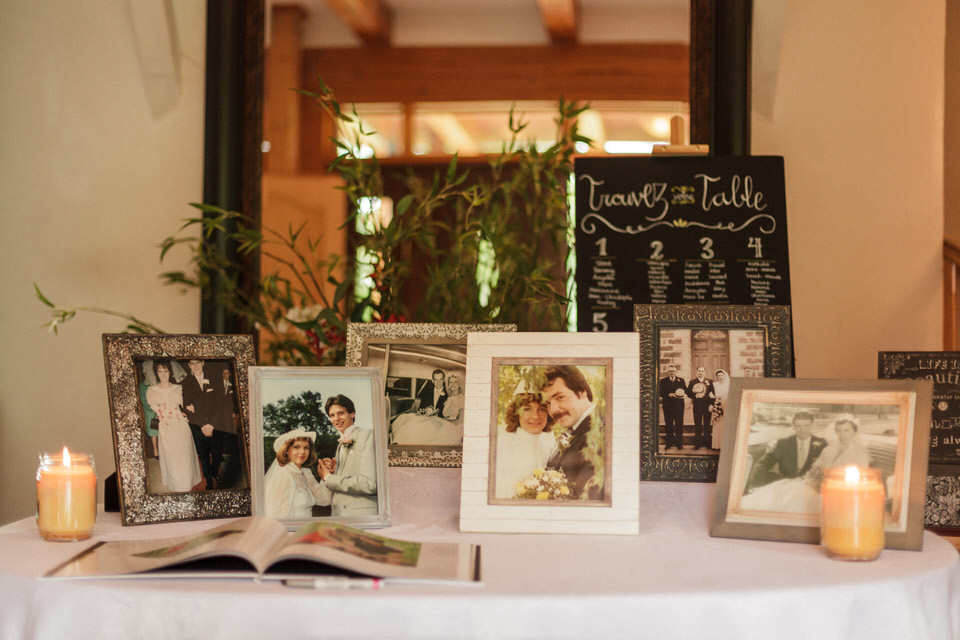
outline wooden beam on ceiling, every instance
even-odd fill
[[[331,88],[341,102],[390,102],[409,103],[439,101],[516,100],[556,100],[561,96],[569,100],[657,100],[687,102],[689,98],[689,46],[681,44],[583,44],[567,46],[441,47],[395,47],[385,56],[382,49],[360,48],[324,49],[304,49],[302,89],[315,90],[318,76]],[[311,108],[303,116],[310,117]]]
[[[352,30],[366,45],[389,45],[392,25],[392,13],[382,0],[326,0],[328,5]]]
[[[689,102],[690,97],[689,46],[679,44],[598,44],[594,45],[437,48],[405,47],[390,48],[387,56],[382,48],[306,49],[303,53],[301,87],[311,91],[316,90],[318,77],[335,92],[337,99],[344,105],[353,102],[399,103],[409,105],[424,102],[557,100],[561,97],[582,102],[613,100]],[[312,104],[305,104],[301,112],[301,168],[305,171],[325,171],[331,157],[323,154],[320,143],[331,135],[323,110]]]
[[[578,25],[578,8],[576,0],[537,0],[541,16],[553,44],[572,44],[577,41]]]

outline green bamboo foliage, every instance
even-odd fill
[[[565,330],[569,303],[566,293],[568,249],[571,235],[567,189],[572,173],[575,144],[590,142],[577,132],[576,118],[586,107],[559,100],[556,141],[543,151],[522,138],[526,124],[511,111],[510,139],[490,162],[489,176],[470,177],[454,155],[445,170],[426,182],[411,171],[400,178],[407,193],[396,201],[391,219],[378,223],[364,208],[384,195],[384,172],[377,158],[359,157],[363,139],[371,133],[360,126],[340,127],[346,132],[333,140],[340,153],[329,169],[341,177],[349,206],[348,228],[365,227],[367,232],[357,236],[357,247],[373,259],[370,290],[360,297],[353,296],[357,262],[341,255],[317,255],[318,241],[303,227],[280,230],[259,226],[243,214],[204,204],[193,204],[203,215],[187,219],[178,233],[161,242],[161,260],[173,247],[188,246],[191,256],[189,269],[162,273],[165,284],[205,290],[212,277],[235,285],[242,266],[225,256],[213,240],[216,231],[237,248],[242,259],[256,250],[275,259],[294,275],[263,274],[252,295],[239,286],[227,287],[216,302],[261,331],[267,363],[298,365],[342,363],[344,357],[346,324],[350,321],[404,321],[458,323],[511,322],[523,330]],[[127,315],[81,307],[61,309],[37,290],[37,296],[51,309],[53,329],[79,311],[92,310],[127,318],[129,330],[154,332],[159,328]],[[311,97],[340,124],[353,125],[359,118],[342,110],[332,91],[321,82],[319,92],[300,92]],[[418,257],[416,267],[408,257],[415,253]]]

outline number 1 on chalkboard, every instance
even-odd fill
[[[595,244],[597,245],[598,249],[598,253],[599,257],[607,257],[607,237],[602,237],[597,240]]]

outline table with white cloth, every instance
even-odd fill
[[[925,531],[923,551],[885,550],[875,562],[848,562],[829,559],[818,545],[710,537],[708,532],[715,485],[707,483],[640,483],[640,535],[474,534],[458,532],[459,469],[420,469],[390,468],[392,526],[377,533],[413,541],[470,541],[482,547],[482,586],[388,586],[379,591],[294,589],[270,582],[201,579],[101,580],[37,580],[39,576],[95,541],[170,537],[211,528],[221,522],[208,520],[122,527],[118,513],[101,513],[92,542],[54,543],[41,540],[32,517],[0,527],[0,638],[326,638],[730,638],[878,639],[942,640],[960,637],[960,555],[946,540]]]

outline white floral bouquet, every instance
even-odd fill
[[[570,498],[572,493],[567,479],[564,472],[558,469],[548,469],[536,468],[531,475],[519,481],[516,486],[516,493],[515,498],[520,499],[551,500],[565,500]]]

